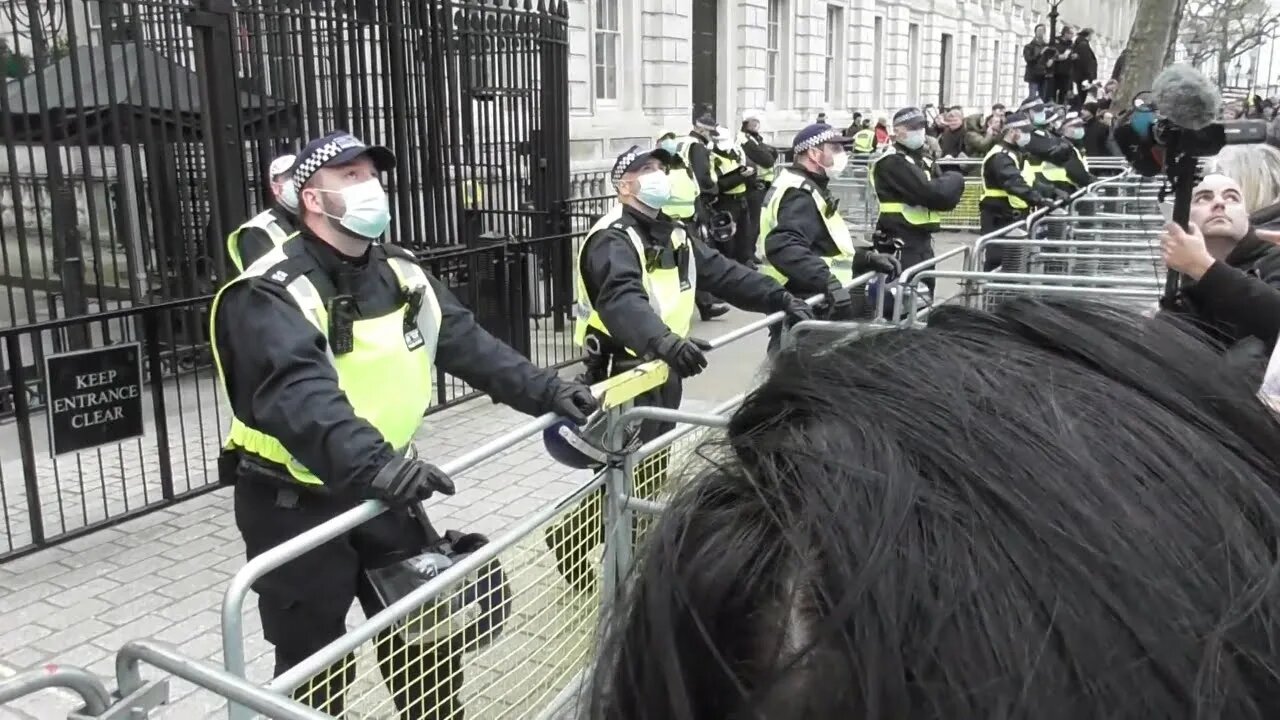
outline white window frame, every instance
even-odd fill
[[[624,55],[623,43],[621,30],[623,17],[625,13],[624,0],[590,0],[589,8],[590,20],[590,39],[589,48],[591,68],[590,82],[593,101],[597,107],[619,107],[624,96],[622,66]],[[601,65],[600,44],[601,39],[611,41],[613,58],[612,77],[612,97],[601,96],[602,89],[599,75],[603,66],[605,74],[609,72],[607,65]],[[601,27],[602,15],[609,14],[600,12],[602,5],[612,10],[612,27]]]
[[[844,6],[834,3],[828,3],[826,10],[826,32],[824,58],[825,88],[825,103],[827,108],[838,108],[845,98],[845,89],[849,75],[844,66],[845,28]]]
[[[873,21],[873,30],[871,64],[873,70],[872,85],[872,105],[876,108],[885,108],[884,97],[884,74],[885,62],[883,58],[884,48],[884,17],[877,15]]]
[[[981,50],[981,44],[978,34],[970,34],[968,65],[968,100],[967,104],[969,108],[979,108],[978,83],[978,69]]]
[[[1002,63],[1000,57],[1001,48],[1000,39],[994,40],[993,55],[995,60],[991,77],[991,83],[992,103],[999,102],[1006,102],[1006,100],[1002,95]]]
[[[765,97],[767,106],[774,108],[783,106],[783,99],[788,96],[786,79],[787,57],[787,33],[790,26],[789,20],[790,0],[768,0],[766,11],[766,63],[765,72],[766,78]]]
[[[908,66],[907,89],[904,105],[920,104],[922,99],[921,88],[921,27],[919,23],[911,22],[908,26]]]

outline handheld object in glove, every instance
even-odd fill
[[[585,423],[590,415],[599,408],[599,403],[588,386],[574,382],[562,382],[559,386],[551,399],[549,411],[566,418],[577,424]]]
[[[656,343],[649,359],[657,358],[667,363],[676,374],[682,378],[691,377],[700,373],[706,367],[708,362],[704,353],[712,347],[710,343],[694,338],[682,338],[673,333],[669,333]]]

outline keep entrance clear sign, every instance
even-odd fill
[[[143,435],[143,421],[141,351],[139,343],[129,343],[88,350],[45,356],[46,395],[51,439],[54,455],[60,455],[118,442]]]

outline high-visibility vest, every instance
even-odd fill
[[[856,248],[846,222],[840,214],[829,208],[827,200],[818,188],[801,174],[789,168],[782,168],[766,196],[761,215],[757,249],[758,254],[764,261],[760,267],[761,272],[785,285],[789,280],[767,261],[766,240],[769,234],[777,225],[777,218],[782,198],[789,189],[798,189],[810,194],[837,249],[837,254],[822,257],[833,274],[841,283],[847,285],[853,281],[853,262]]]
[[[727,156],[721,152],[713,150],[711,154],[717,177],[722,177],[742,167],[742,150],[731,151]],[[747,182],[743,182],[721,193],[727,195],[739,195],[745,193],[747,189]]]
[[[683,220],[692,218],[696,210],[696,201],[700,194],[700,190],[690,168],[686,164],[678,167],[673,166],[668,168],[667,173],[669,179],[671,194],[668,204],[663,207],[662,211],[670,217]]]
[[[357,416],[370,423],[397,452],[406,449],[423,422],[423,414],[431,405],[436,352],[442,315],[440,305],[423,270],[411,260],[390,255],[387,259],[406,296],[421,293],[422,301],[415,317],[407,318],[408,304],[379,317],[354,321],[354,351],[336,356],[327,350],[340,385]],[[303,274],[292,278],[285,269],[287,243],[260,258],[216,295],[211,310],[210,337],[214,337],[220,302],[228,287],[259,277],[283,284],[298,308],[298,322],[310,322],[328,341],[328,313],[319,291]],[[324,482],[294,458],[279,440],[246,424],[241,418],[233,418],[225,443],[228,449],[235,449],[284,468],[299,484],[320,485]],[[213,358],[223,390],[227,389],[225,370],[214,341]],[[244,337],[246,347],[271,339]]]
[[[777,162],[767,168],[756,166],[755,163],[750,163],[757,169],[757,177],[766,183],[771,183],[776,176],[776,172]],[[750,137],[744,132],[740,131],[737,136],[738,146],[742,147],[755,139]]]
[[[981,173],[982,192],[981,199],[994,198],[1004,198],[1011,208],[1019,210],[1028,208],[1027,203],[1020,198],[1010,194],[1002,188],[993,188],[988,186],[986,180],[986,166],[989,160],[997,154],[1002,153],[1006,154],[1013,158],[1025,180],[1027,173],[1023,154],[1001,144],[995,144],[987,153],[984,158]]]
[[[672,332],[681,337],[688,337],[696,308],[696,263],[691,242],[679,222],[670,235],[672,267],[661,267],[661,261],[649,259],[644,240],[635,226],[624,220],[622,203],[615,203],[614,207],[591,227],[586,240],[580,244],[575,261],[575,326],[574,341],[579,347],[584,346],[589,329],[611,336],[588,294],[582,271],[583,252],[592,236],[606,229],[621,230],[625,232],[637,256],[642,272],[642,283],[650,305],[656,315]],[[636,349],[625,348],[630,355],[638,355]]]
[[[1045,161],[1040,167],[1040,174],[1048,181],[1056,185],[1063,184],[1075,187],[1064,167]],[[1087,170],[1087,160],[1077,147],[1073,144],[1071,147],[1076,156]]]
[[[871,153],[876,149],[875,133],[873,129],[865,128],[856,132],[853,137],[853,145],[855,152],[862,153]]]
[[[898,201],[890,201],[880,200],[879,205],[879,215],[899,215],[909,224],[917,226],[939,224],[941,220],[941,213],[921,206],[911,205]],[[882,153],[877,156],[871,164],[868,176],[873,191],[876,191],[876,165],[886,157],[892,154],[898,154],[892,144]],[[934,166],[934,162],[925,156],[918,160],[909,154],[902,153],[903,158],[909,163],[920,166],[931,180]]]
[[[229,234],[226,240],[228,257],[238,272],[245,270],[239,242],[241,232],[249,228],[256,228],[265,232],[276,248],[283,245],[285,241],[297,235],[297,231],[291,228],[287,228],[280,224],[272,211],[268,210],[262,212],[245,222]]]

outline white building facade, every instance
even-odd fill
[[[961,105],[968,112],[980,112],[996,102],[1016,103],[1026,95],[1021,52],[1037,23],[1048,23],[1049,3],[1037,0],[570,0],[570,71],[572,160],[577,171],[604,166],[633,143],[648,145],[664,130],[687,131],[694,104],[711,104],[720,123],[736,130],[745,111],[758,112],[767,135],[780,144],[822,112],[833,125],[847,126],[854,111],[886,116],[904,105]],[[1113,62],[1123,48],[1137,5],[1137,0],[1065,0],[1058,6],[1058,25],[1093,28],[1099,77],[1109,78]]]

